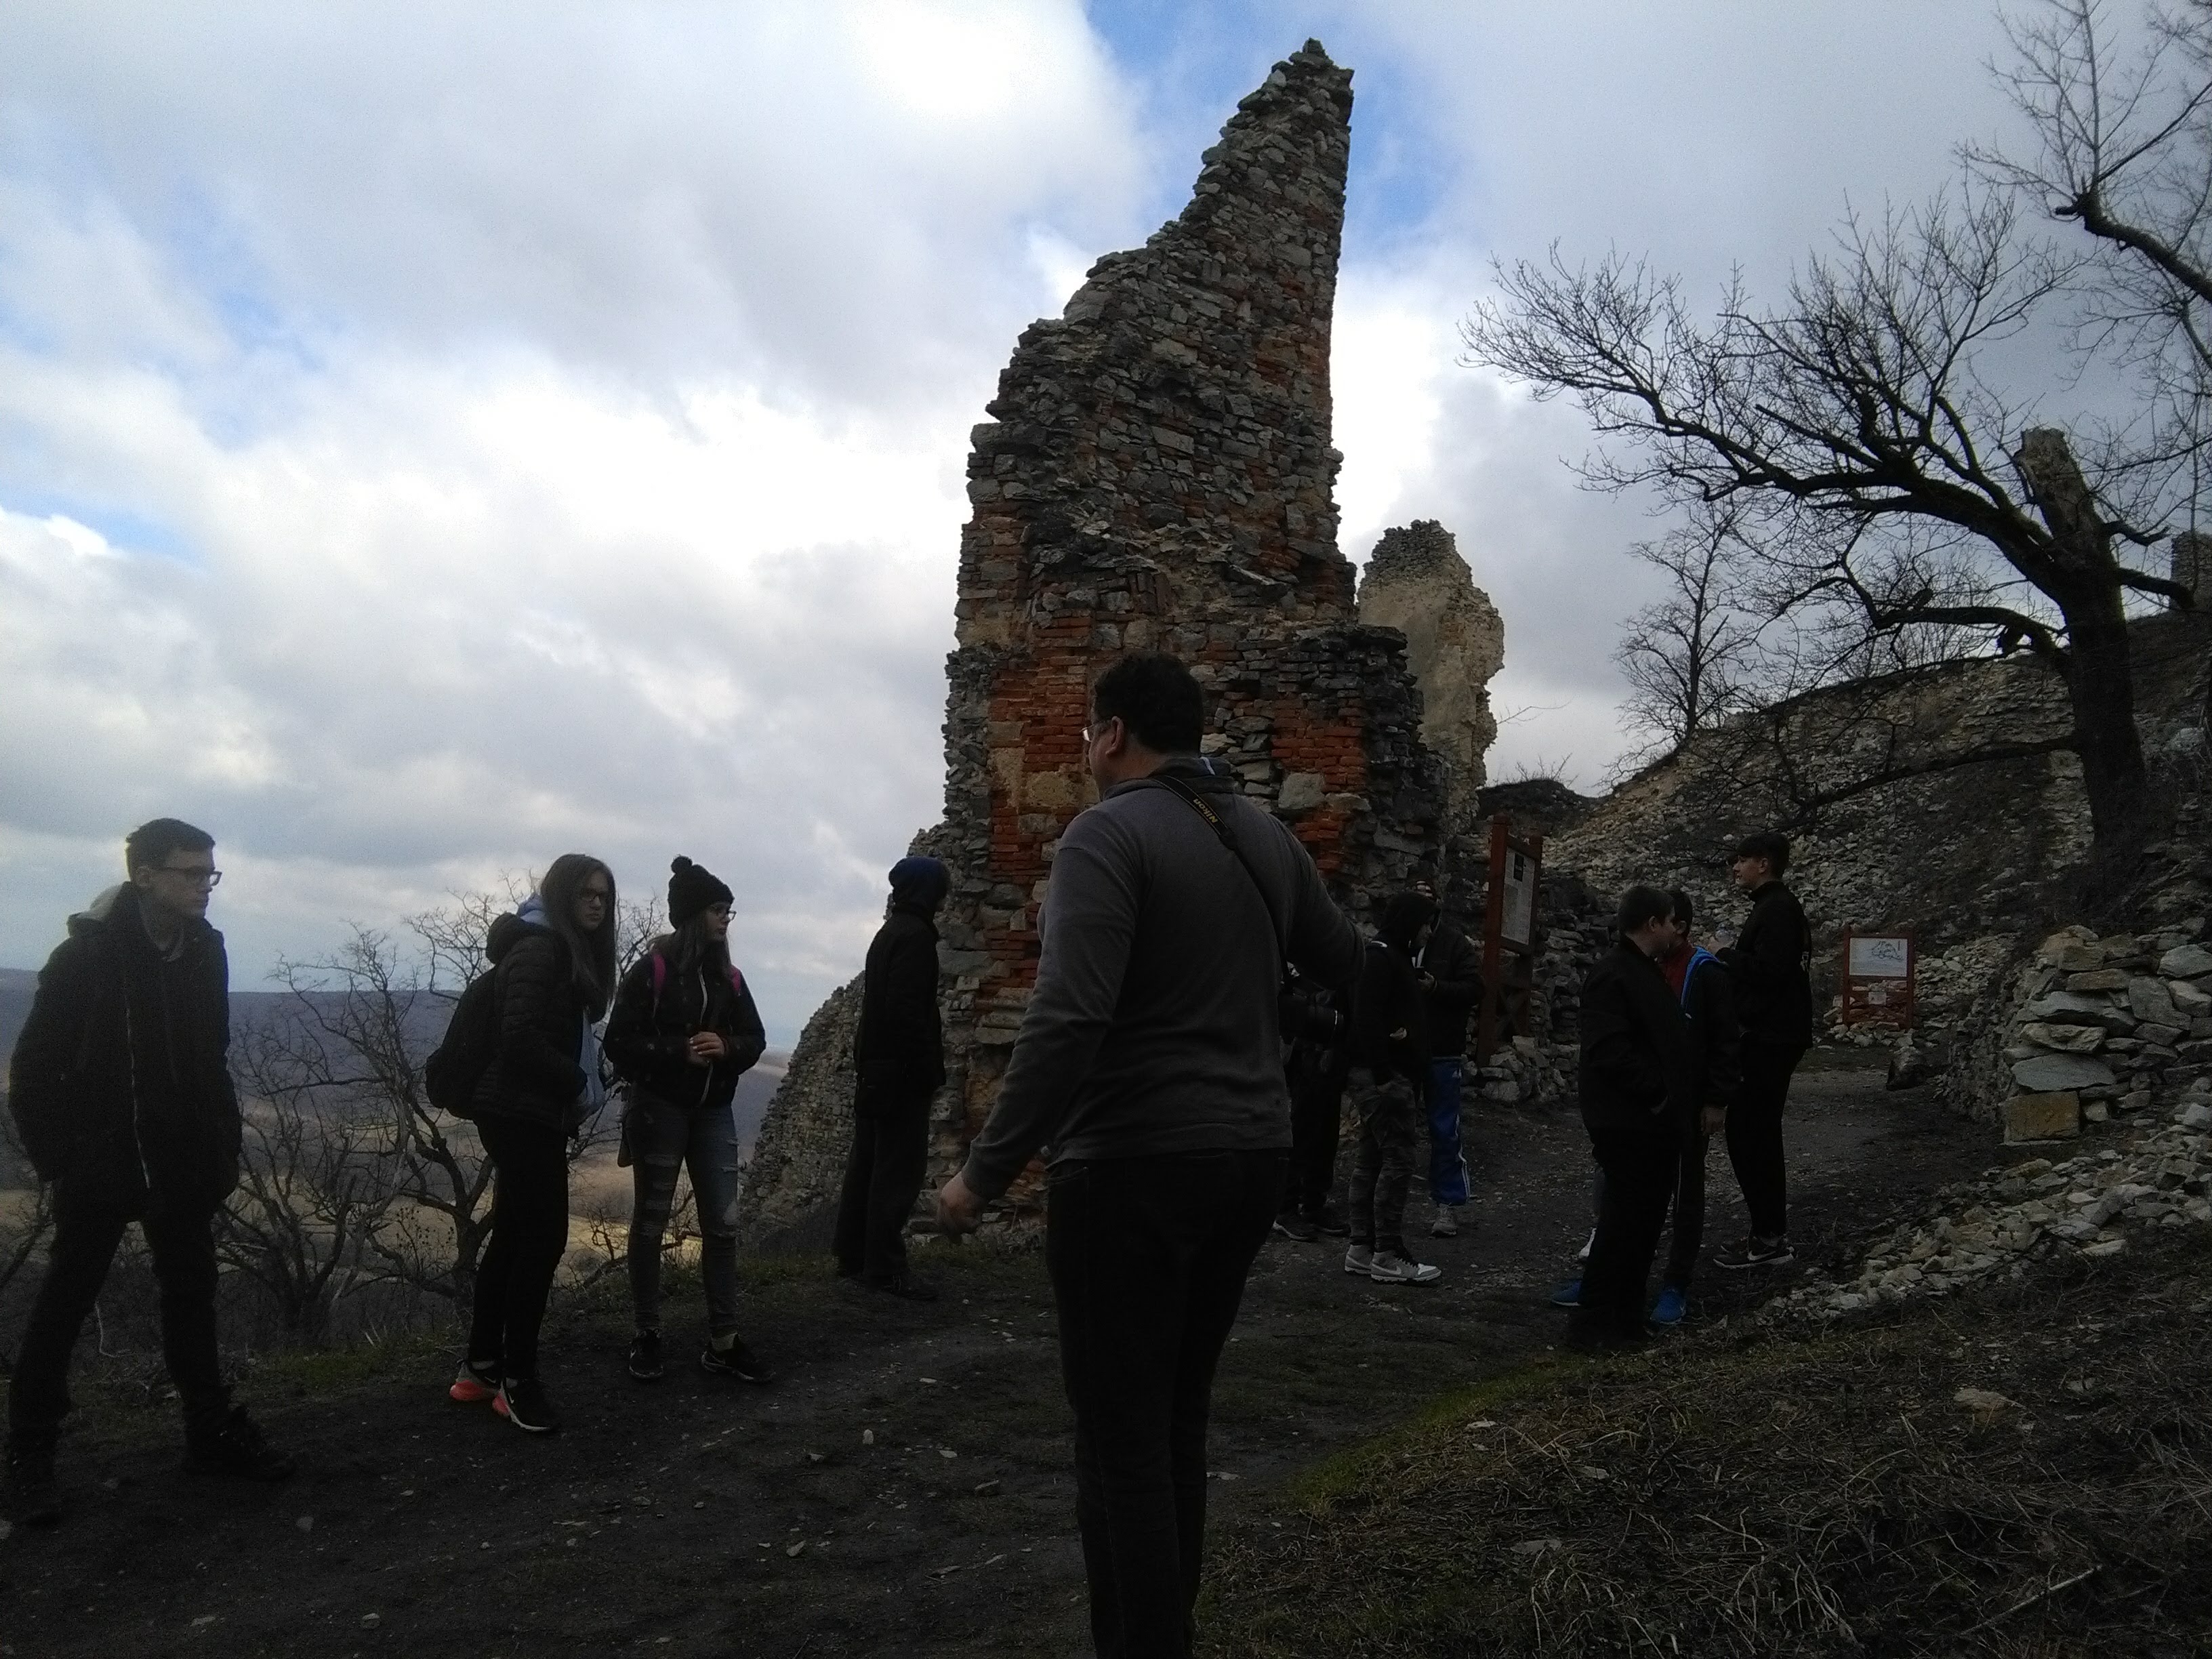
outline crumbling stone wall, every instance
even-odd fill
[[[945,820],[915,843],[949,863],[955,885],[940,919],[949,1081],[933,1115],[933,1170],[955,1168],[993,1103],[1036,971],[1038,918],[1059,835],[1092,796],[1081,744],[1090,680],[1127,650],[1166,649],[1190,663],[1210,697],[1205,750],[1290,822],[1346,907],[1355,914],[1437,862],[1443,771],[1419,739],[1420,702],[1398,632],[1364,625],[1354,611],[1355,572],[1336,547],[1328,354],[1349,146],[1350,76],[1310,41],[1243,101],[1204,161],[1191,203],[1140,248],[1105,256],[1059,316],[1024,331],[973,440],[947,698]],[[746,1206],[757,1231],[791,1218],[811,1182],[769,1170],[802,1167],[774,1143],[842,1138],[833,1088],[801,1097],[793,1083],[763,1133]],[[1033,1175],[994,1213],[1003,1221],[1035,1209]],[[793,1076],[820,1073],[803,1039]]]
[[[1385,531],[1371,555],[1359,587],[1358,612],[1363,623],[1401,630],[1407,640],[1407,659],[1423,697],[1421,738],[1447,768],[1446,830],[1455,835],[1477,829],[1478,798],[1486,781],[1486,756],[1498,731],[1486,687],[1504,663],[1504,632],[1501,617],[1459,553],[1453,535],[1435,520],[1419,520]]]

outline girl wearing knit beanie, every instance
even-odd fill
[[[758,1060],[766,1042],[751,994],[726,949],[732,891],[705,868],[681,855],[673,860],[667,891],[672,933],[659,938],[623,977],[606,1030],[605,1050],[630,1089],[623,1133],[635,1184],[628,1260],[637,1328],[628,1361],[632,1376],[643,1382],[659,1379],[664,1371],[659,1329],[663,1243],[680,1171],[688,1169],[697,1212],[709,1336],[699,1364],[709,1375],[763,1383],[771,1374],[738,1335],[736,1248],[738,1152],[732,1104],[738,1078]]]

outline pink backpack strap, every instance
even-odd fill
[[[745,981],[740,971],[733,963],[730,967],[729,979],[734,994],[741,997],[746,994]]]
[[[656,951],[649,954],[650,968],[654,1004],[656,1007],[665,983],[667,970],[665,960],[662,954]]]

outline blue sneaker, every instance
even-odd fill
[[[1563,1309],[1576,1309],[1581,1305],[1582,1279],[1578,1277],[1558,1286],[1549,1296],[1550,1305]]]
[[[1671,1285],[1663,1286],[1650,1315],[1650,1323],[1663,1328],[1671,1328],[1680,1323],[1686,1315],[1686,1296],[1682,1289]]]

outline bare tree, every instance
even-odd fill
[[[1741,564],[1749,550],[1741,542],[1738,515],[1726,505],[1700,509],[1656,541],[1637,544],[1630,552],[1661,572],[1667,581],[1662,597],[1629,617],[1615,657],[1631,689],[1622,713],[1649,740],[1625,763],[1631,767],[1676,751],[1692,738],[1757,706],[1766,661],[1760,637],[1768,619],[1746,609],[1748,587]]]
[[[1462,327],[1468,358],[1529,384],[1538,397],[1573,396],[1601,435],[1583,475],[1599,488],[1650,487],[1678,507],[1729,507],[1762,557],[1758,586],[1767,610],[1795,619],[1810,648],[1853,661],[1875,641],[1981,639],[2037,653],[2066,684],[2073,728],[2034,751],[2067,746],[2080,754],[2096,846],[2108,854],[2140,845],[2149,828],[2148,778],[2136,726],[2126,599],[2142,592],[2186,604],[2187,591],[2118,556],[2120,544],[2152,544],[2174,481],[2156,452],[2083,419],[2086,444],[2039,421],[2034,399],[2001,388],[1998,372],[2080,267],[2020,234],[2009,196],[1987,191],[1869,222],[1847,217],[1829,254],[1808,258],[1779,308],[1759,308],[1735,278],[1711,322],[1693,316],[1678,282],[1614,254],[1592,268],[1522,262],[1498,270],[1500,298],[1480,304]],[[2027,745],[2002,742],[1950,757],[1952,764],[2029,752]]]

